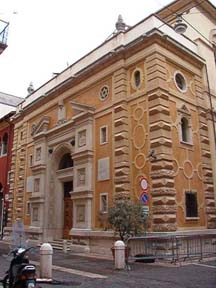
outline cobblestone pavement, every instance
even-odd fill
[[[118,271],[114,269],[113,261],[100,258],[82,256],[74,254],[65,254],[54,250],[53,263],[58,270],[53,270],[53,284],[39,284],[43,288],[77,287],[84,288],[116,288],[120,287],[137,288],[159,288],[216,288],[216,261],[214,260],[203,263],[187,263],[175,265],[168,263],[155,263],[151,264],[137,263],[131,263],[130,266],[131,270],[126,270]],[[4,275],[4,271],[8,268],[9,264],[6,255],[8,248],[0,241],[0,279]],[[29,255],[30,260],[38,262],[39,260],[39,248],[34,253]],[[91,273],[93,274],[86,274],[85,272]],[[63,271],[59,271],[58,267]]]

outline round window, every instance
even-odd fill
[[[99,96],[101,100],[105,100],[107,98],[109,94],[109,87],[107,86],[103,86],[100,91]]]
[[[187,89],[186,80],[183,74],[179,72],[176,72],[174,78],[176,86],[181,92],[186,92]]]

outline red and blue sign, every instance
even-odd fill
[[[142,204],[145,205],[149,204],[148,203],[149,197],[148,199],[148,194],[145,192],[144,191],[141,195],[140,199]]]
[[[146,191],[148,188],[148,182],[147,178],[143,177],[140,179],[140,186],[143,191]]]

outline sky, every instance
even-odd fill
[[[171,2],[171,0],[111,0],[107,1],[103,0],[8,0],[0,0],[0,19],[10,22],[8,35],[7,48],[0,56],[0,92],[6,93],[25,98],[28,94],[27,89],[31,81],[35,90],[52,78],[53,73],[59,73],[102,43],[114,32],[117,19],[119,14],[121,14],[125,23],[130,26],[139,22],[150,14],[155,12]],[[211,1],[216,7],[216,0]]]

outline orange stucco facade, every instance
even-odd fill
[[[91,245],[101,229],[107,229],[106,223],[101,226],[100,213],[106,219],[106,209],[102,211],[103,200],[108,207],[117,199],[130,199],[134,202],[140,202],[141,192],[140,179],[144,177],[148,180],[148,197],[150,232],[173,232],[183,230],[202,230],[215,228],[216,216],[212,166],[207,114],[208,108],[208,99],[204,91],[205,90],[203,69],[205,64],[203,60],[182,45],[178,45],[156,31],[147,37],[142,37],[103,57],[62,84],[55,87],[31,104],[20,109],[13,121],[15,125],[10,193],[13,204],[10,209],[9,226],[18,219],[23,221],[30,238],[38,240],[44,239],[51,240],[64,237],[65,224],[69,223],[68,237],[86,245]],[[186,192],[196,195],[197,215],[187,215]],[[67,209],[65,205],[66,183],[71,183],[70,197],[73,219],[67,219]],[[183,138],[182,118],[187,120],[187,141]],[[61,167],[62,159],[67,153],[74,163],[67,166],[67,160]],[[183,79],[184,88],[178,83],[176,75]],[[109,231],[105,231],[103,237],[109,236]],[[120,37],[121,33],[110,40]]]

